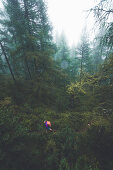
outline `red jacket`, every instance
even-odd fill
[[[46,121],[46,125],[50,127],[51,127],[51,122],[50,121]]]

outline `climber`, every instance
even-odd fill
[[[47,130],[52,131],[53,131],[51,127],[51,122],[46,120],[44,122],[45,125]]]

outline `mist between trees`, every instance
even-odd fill
[[[99,27],[99,31],[92,43],[86,29],[84,29],[78,45],[74,47],[69,48],[64,34],[56,37],[56,42],[53,41],[52,32],[52,26],[48,18],[47,11],[47,4],[42,0],[3,0],[4,9],[0,11],[1,18],[0,21],[0,105],[0,170],[46,170],[94,170],[113,170],[113,115],[113,20],[109,19],[113,17],[112,0],[102,0],[93,8],[87,12],[94,14],[96,23]],[[52,127],[56,132],[46,132],[43,123],[45,119],[51,121]]]

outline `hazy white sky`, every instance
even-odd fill
[[[87,10],[94,6],[94,0],[47,0],[48,4],[48,12],[50,20],[52,23],[54,29],[54,33],[53,31],[54,35],[56,31],[59,33],[63,32],[61,31],[65,32],[65,34],[69,43],[69,45],[75,44],[76,45],[79,40],[80,36],[81,33],[83,28],[87,25],[88,29],[88,30],[91,29],[92,24],[93,26],[94,21],[91,15],[90,17],[89,17],[86,24],[86,17],[88,14],[84,11]]]

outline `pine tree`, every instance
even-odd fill
[[[81,61],[80,62],[80,82],[82,80],[83,72],[89,72],[90,74],[91,70],[91,62],[90,49],[90,45],[88,40],[87,33],[86,35],[85,31],[81,37],[81,41],[78,45],[77,52],[78,50],[78,57],[79,57]]]
[[[7,52],[13,66],[12,67],[14,70],[16,75],[20,74],[20,75],[24,74],[26,78],[28,78],[32,79],[34,75],[41,71],[41,72],[47,69],[51,63],[49,57],[51,55],[54,53],[54,47],[52,41],[51,31],[51,27],[49,23],[46,8],[46,6],[43,0],[38,0],[40,1],[34,0],[6,0],[4,1],[5,11],[7,15],[8,16],[0,21],[0,22],[3,29],[1,33],[2,39],[4,39],[6,44],[8,48]],[[7,34],[4,33],[7,32]],[[47,62],[47,64],[44,63]]]
[[[56,42],[57,40],[57,48],[58,50],[56,54],[55,53],[55,57],[56,61],[58,61],[60,67],[65,70],[68,69],[70,62],[70,53],[69,48],[67,43],[66,38],[64,33],[63,33],[58,37],[57,38]]]

